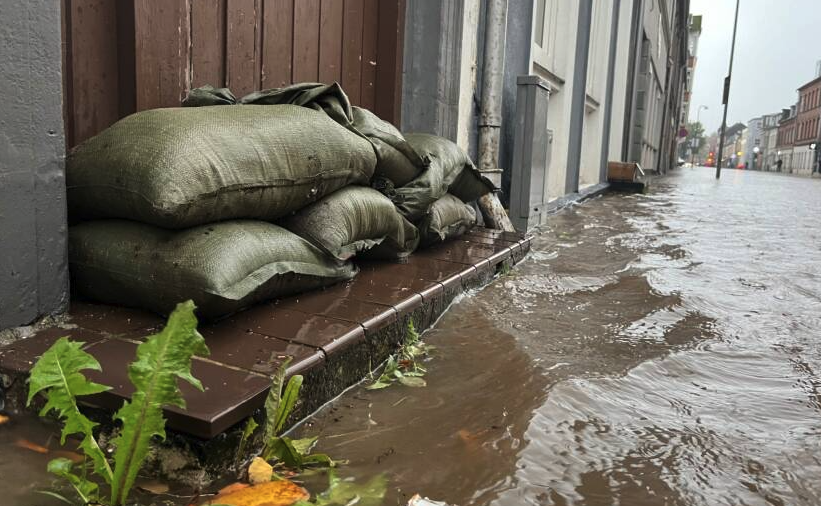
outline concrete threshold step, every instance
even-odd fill
[[[433,324],[456,296],[468,289],[485,285],[503,265],[511,266],[524,258],[530,247],[530,239],[517,234],[479,228],[458,239],[418,251],[406,263],[360,262],[361,273],[351,281],[318,291],[259,305],[213,324],[202,324],[199,328],[212,354],[206,358],[194,358],[193,373],[204,385],[203,393],[181,382],[187,408],[166,408],[167,428],[184,436],[209,440],[237,425],[262,407],[276,370],[289,358],[288,375],[301,374],[305,376],[297,418],[306,416],[363,378],[394,351],[404,339],[409,320],[421,331]],[[60,336],[85,342],[85,350],[99,360],[103,371],[85,371],[90,379],[113,388],[109,391],[83,400],[90,406],[109,413],[119,408],[132,392],[127,376],[127,364],[134,360],[137,344],[160,328],[165,319],[140,310],[72,301],[68,325],[40,330],[30,337],[0,348],[0,384],[5,385],[6,409],[22,409],[28,373],[38,357]]]

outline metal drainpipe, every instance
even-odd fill
[[[485,29],[485,41],[482,82],[481,108],[479,122],[479,170],[494,183],[497,187],[501,187],[501,170],[498,165],[500,130],[502,119],[501,114],[505,52],[508,0],[488,0]]]

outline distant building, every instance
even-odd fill
[[[776,166],[779,171],[784,172],[791,173],[793,164],[793,149],[795,141],[796,106],[792,106],[788,109],[785,109],[781,119],[779,120],[776,147]]]
[[[762,116],[760,152],[756,166],[759,170],[774,171],[776,160],[776,149],[778,128],[778,124],[784,111],[783,111]]]
[[[724,147],[721,153],[722,167],[730,167],[734,168],[738,166],[739,160],[738,152],[742,152],[743,157],[743,149],[742,138],[747,128],[743,123],[736,123],[726,129]]]
[[[764,117],[760,116],[752,119],[748,121],[747,137],[743,149],[743,161],[750,170],[761,170],[761,148],[763,141],[764,129],[763,131]]]
[[[793,172],[807,176],[816,170],[818,157],[818,141],[821,130],[821,75],[802,86],[798,89],[799,96],[795,122],[795,143],[793,151]]]

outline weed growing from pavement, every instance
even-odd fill
[[[396,353],[389,356],[381,375],[366,388],[370,390],[374,390],[386,388],[396,383],[411,387],[422,387],[427,386],[424,377],[427,371],[421,363],[421,360],[429,355],[433,348],[423,342],[412,321],[408,325],[405,341]]]

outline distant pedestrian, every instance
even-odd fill
[[[776,165],[777,171],[780,172],[781,172],[782,164],[783,163],[781,159],[778,159]]]

